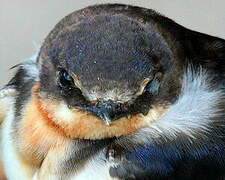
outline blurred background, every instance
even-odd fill
[[[191,29],[209,34],[223,38],[225,38],[225,0],[135,0],[114,0],[109,1],[103,0],[46,0],[0,0],[0,88],[9,80],[12,75],[13,71],[9,71],[9,68],[33,55],[36,49],[42,43],[44,39],[57,22],[66,15],[78,9],[91,5],[99,3],[122,3],[136,5],[148,8],[151,8],[173,19],[180,24],[185,26]]]

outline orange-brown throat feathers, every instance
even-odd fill
[[[40,88],[41,88],[39,84],[36,84],[33,88],[33,96],[32,101],[38,112],[41,116],[43,121],[51,128],[63,135],[74,139],[78,138],[79,139],[100,139],[113,137],[117,137],[128,134],[133,133],[142,128],[147,126],[156,120],[153,116],[149,116],[149,118],[147,118],[141,114],[127,116],[114,121],[108,126],[99,118],[85,111],[80,110],[76,109],[69,109],[66,104],[62,101],[58,101],[51,99],[42,99],[39,95]]]
[[[35,106],[36,107],[38,112],[39,112],[41,116],[48,126],[53,128],[62,134],[66,134],[64,128],[63,128],[59,125],[50,117],[50,113],[46,110],[48,109],[43,108],[42,103],[42,101],[40,97],[39,96],[39,92],[41,88],[40,84],[36,84],[35,86],[34,84],[33,91],[33,95],[34,95],[33,99]]]

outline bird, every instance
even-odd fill
[[[151,9],[123,4],[97,4],[73,12],[61,20],[47,36],[37,53],[27,60],[13,67],[16,71],[14,76],[0,91],[1,148],[2,154],[1,158],[5,175],[8,180],[48,180],[52,179],[79,180],[133,179],[142,180],[220,180],[225,179],[225,40],[221,38],[188,29],[168,18]]]

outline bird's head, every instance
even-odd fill
[[[97,13],[96,8],[88,8],[72,14],[63,19],[53,30],[46,39],[41,49],[38,59],[41,71],[40,76],[40,84],[34,88],[41,111],[48,121],[68,136],[73,138],[96,139],[119,136],[135,132],[139,129],[147,126],[156,120],[161,114],[165,112],[171,102],[176,97],[175,95],[179,89],[179,78],[177,78],[178,70],[171,73],[171,69],[175,67],[173,58],[176,58],[163,34],[158,27],[154,24],[153,20],[143,23],[143,19],[134,17],[128,12],[123,14],[118,11]]]

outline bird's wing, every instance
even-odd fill
[[[37,58],[39,51],[37,47],[37,51],[34,55],[20,63],[9,69],[12,69],[17,68],[17,69],[16,73],[4,88],[0,89],[0,124],[2,123],[5,118],[6,117],[7,113],[14,102],[15,100],[15,96],[17,93],[16,86],[21,86],[23,87],[24,85],[23,81],[35,81],[37,80],[39,73],[38,75]]]
[[[12,105],[16,91],[15,87],[11,85],[8,85],[6,86],[2,89],[0,91],[0,125],[3,122],[7,114],[7,113]]]
[[[197,177],[196,179],[201,179],[198,177],[207,177],[207,179],[212,179],[217,180],[225,178],[224,168],[224,155],[225,151],[223,146],[213,142],[212,144],[205,144],[201,147],[197,147],[188,149],[184,149],[180,148],[173,144],[159,145],[151,145],[144,147],[139,147],[136,151],[132,152],[128,152],[121,160],[117,165],[110,168],[110,176],[122,179],[149,180],[155,179],[160,180],[166,180],[195,179]]]

